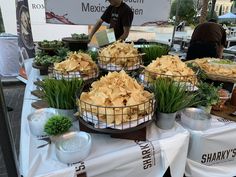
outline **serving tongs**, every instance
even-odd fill
[[[46,143],[39,146],[36,148],[38,149],[48,145],[51,144],[51,140],[50,137],[40,137],[37,139],[41,140],[46,141]]]

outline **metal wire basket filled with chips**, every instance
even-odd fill
[[[162,56],[162,57],[152,61],[148,66],[144,68],[143,72],[140,74],[139,78],[140,82],[144,84],[144,86],[148,87],[151,86],[152,82],[158,78],[161,77],[167,77],[172,79],[177,82],[181,82],[185,87],[186,85],[187,90],[192,91],[197,90],[196,86],[198,81],[197,80],[197,73],[196,73],[183,62],[181,60],[178,56],[174,56],[166,55],[167,56]]]
[[[236,83],[236,62],[229,60],[225,59],[209,58],[200,58],[202,59],[197,59],[188,61],[188,63],[191,63],[200,67],[205,73],[207,77],[208,78],[212,80],[227,82]]]
[[[116,41],[116,42],[104,48],[103,48],[99,51],[98,64],[100,68],[109,71],[118,71],[122,70],[129,71],[135,70],[140,68],[140,66],[142,63],[142,56],[145,54],[140,54],[137,49],[136,47],[135,49],[133,44],[129,44],[124,42]]]
[[[123,71],[118,72],[113,72],[108,74],[92,84],[89,92],[82,92],[79,99],[77,101],[78,110],[78,114],[80,117],[80,121],[86,122],[89,127],[97,131],[108,133],[120,132],[125,131],[131,131],[135,129],[141,128],[147,125],[147,123],[150,123],[153,117],[155,101],[154,100],[153,94],[145,90],[142,85],[139,85],[137,81],[129,76]]]
[[[59,63],[54,63],[53,71],[53,75],[56,79],[60,79],[64,78],[68,79],[73,78],[80,78],[84,80],[88,80],[90,79],[97,78],[99,74],[99,70],[97,66],[93,60],[92,60],[91,56],[85,53],[79,52],[72,52],[74,53],[70,53],[67,57],[67,59]]]

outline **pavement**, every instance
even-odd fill
[[[16,79],[12,78],[2,78],[3,91],[5,99],[6,105],[14,109],[13,110],[13,111],[8,112],[8,114],[10,125],[12,132],[14,143],[17,155],[18,157],[19,155],[19,151],[20,133],[21,113],[22,109],[24,93],[25,89],[25,84],[21,82]],[[0,150],[0,177],[8,177],[5,166],[1,149]]]

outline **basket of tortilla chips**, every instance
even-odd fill
[[[126,130],[131,128],[136,127],[146,122],[150,122],[152,120],[154,111],[154,99],[153,94],[145,90],[142,85],[139,85],[137,81],[129,76],[123,71],[118,72],[110,72],[105,76],[101,77],[101,79],[92,83],[91,87],[89,92],[82,92],[79,99],[77,100],[78,112],[80,118],[87,122],[91,125],[92,124],[94,128],[98,130],[107,128],[115,130]]]
[[[91,56],[85,53],[79,52],[72,52],[74,53],[70,53],[67,57],[67,59],[59,63],[54,63],[53,74],[54,77],[58,79],[65,78],[80,78],[84,80],[95,78],[98,76],[99,72],[98,68],[94,61],[92,60]]]
[[[196,90],[197,78],[197,76],[191,68],[187,67],[187,65],[183,62],[181,60],[178,56],[165,55],[152,61],[144,70],[140,75],[140,81],[146,86],[150,86],[153,81],[157,78],[162,77],[168,77],[176,81],[176,82],[180,82],[187,86],[188,90]]]
[[[208,78],[213,80],[227,82],[236,83],[236,62],[228,60],[223,59],[209,58],[203,58],[201,59],[197,59],[189,61],[187,62],[191,62],[197,64],[206,74]]]
[[[144,54],[139,54],[138,50],[136,47],[135,49],[133,44],[129,44],[124,42],[116,41],[116,42],[104,48],[99,51],[98,63],[100,68],[109,71],[118,71],[122,70],[129,71],[135,70],[140,68],[140,66],[142,63],[142,55]]]

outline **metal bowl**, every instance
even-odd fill
[[[211,115],[203,110],[198,108],[186,108],[182,111],[181,116],[181,122],[185,125],[191,129],[196,130],[206,130],[210,127],[211,123]]]
[[[55,142],[56,148],[56,154],[59,160],[64,163],[75,163],[80,161],[86,158],[89,154],[91,147],[92,141],[91,143],[91,138],[90,134],[87,133],[82,131],[78,132],[79,131],[73,131],[75,132],[70,132],[65,134],[61,136],[59,140]]]

